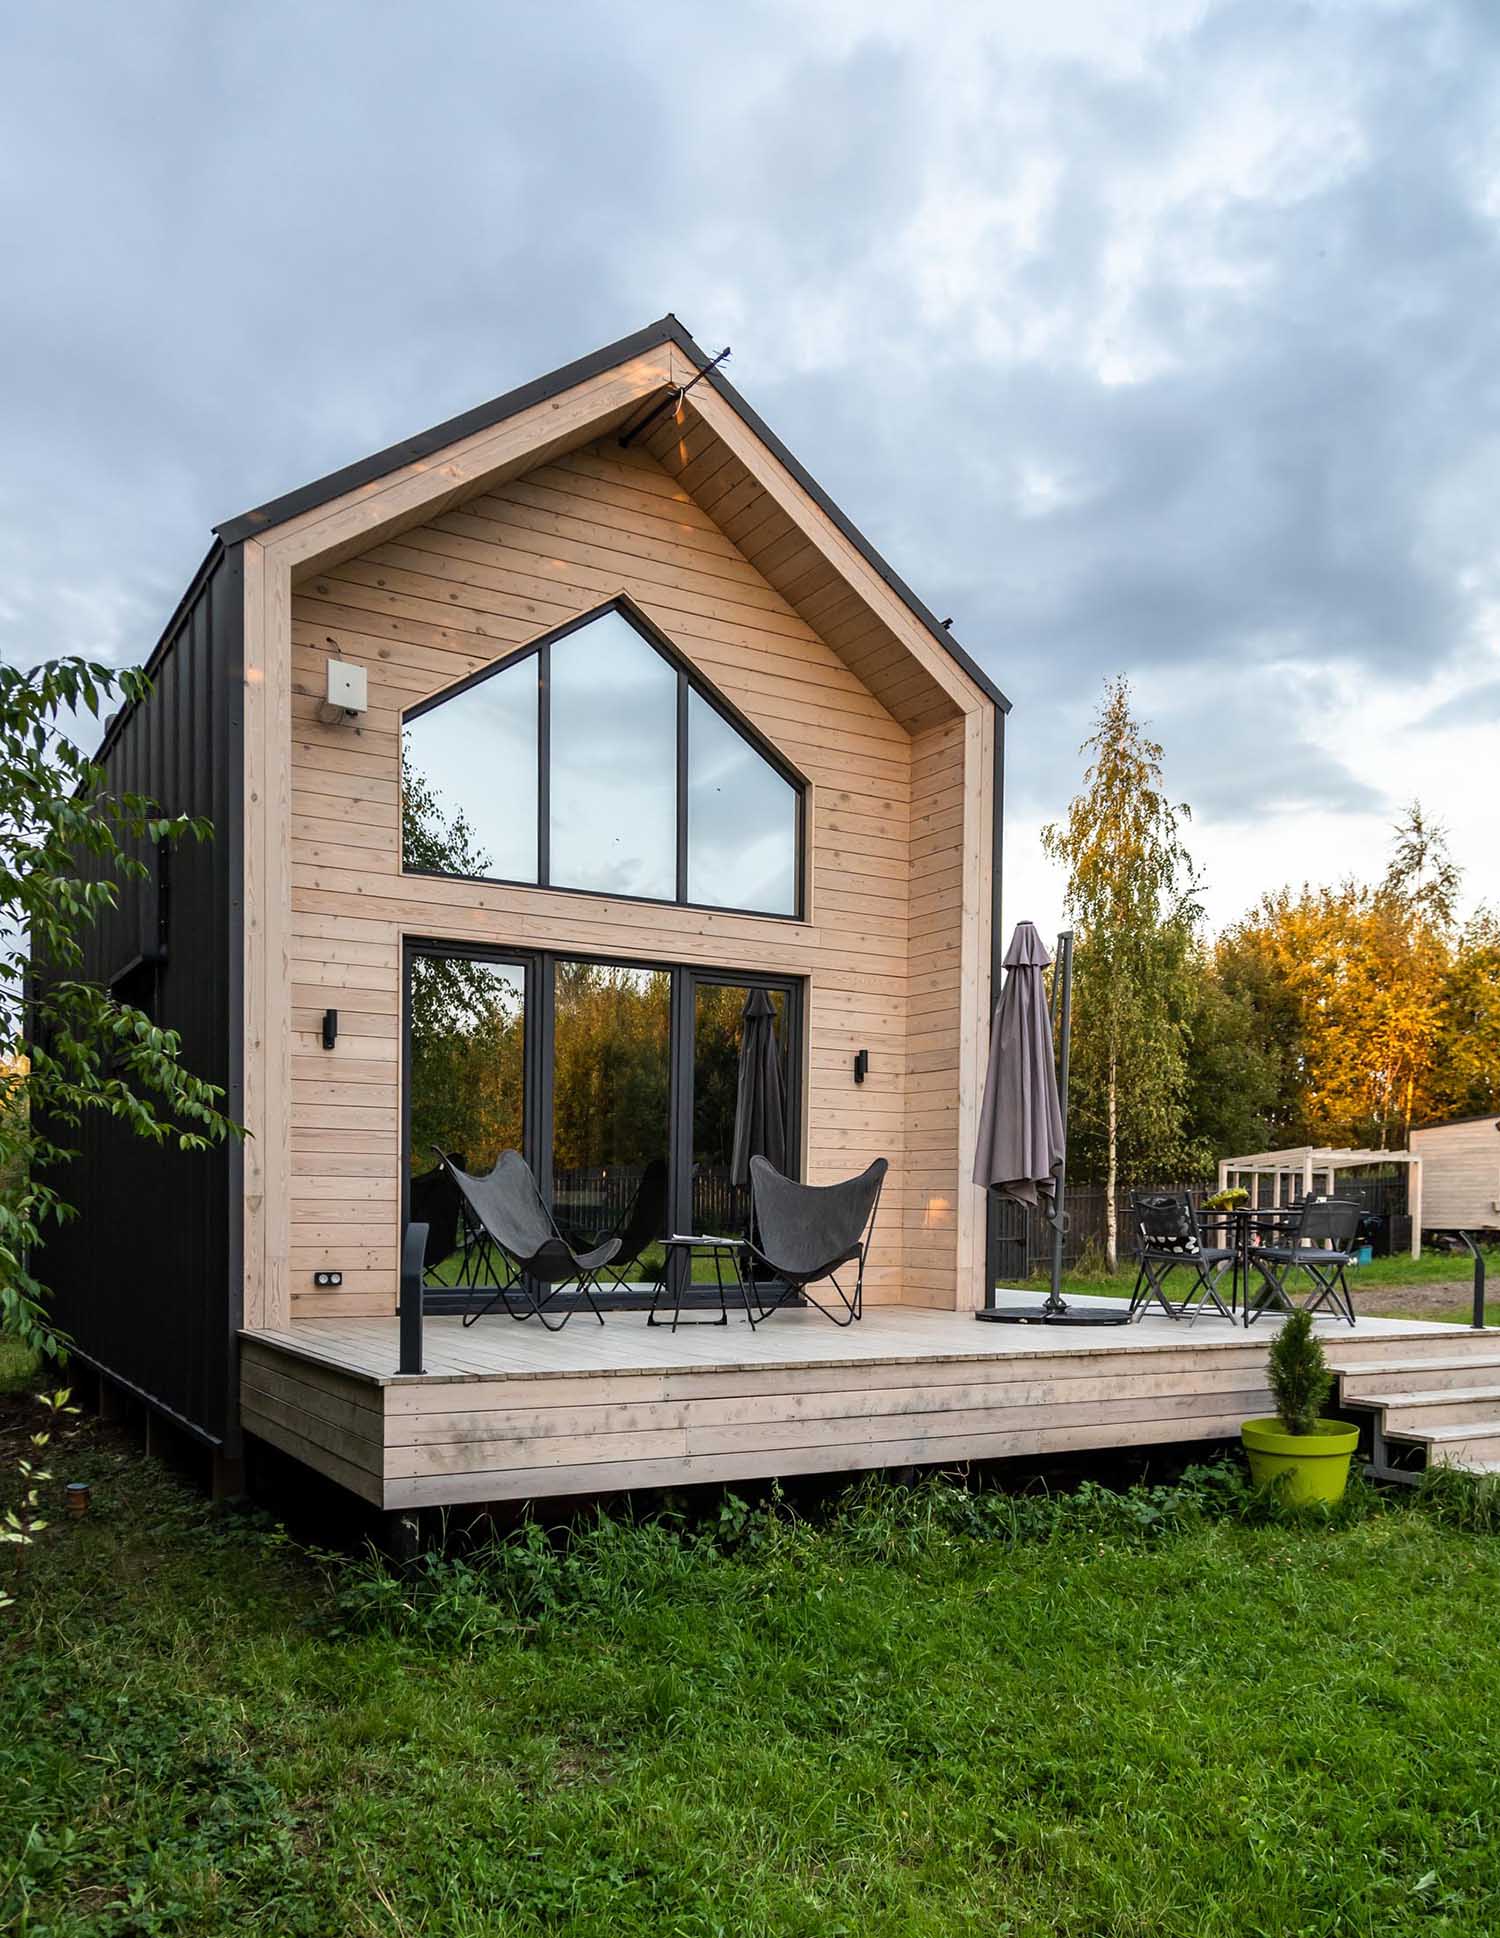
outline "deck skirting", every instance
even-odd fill
[[[798,1475],[1223,1439],[1271,1405],[1266,1379],[1267,1328],[1247,1334],[1222,1324],[1189,1329],[1157,1320],[1116,1332],[1064,1333],[978,1327],[963,1315],[892,1308],[872,1312],[860,1327],[840,1334],[813,1315],[790,1315],[750,1333],[747,1328],[648,1331],[637,1315],[616,1315],[603,1330],[576,1323],[559,1335],[492,1322],[464,1334],[455,1320],[429,1320],[426,1375],[398,1377],[394,1321],[311,1322],[241,1340],[241,1401],[244,1428],[383,1509],[589,1494]],[[1341,1368],[1388,1352],[1397,1337],[1404,1352],[1451,1351],[1462,1330],[1365,1321],[1354,1333],[1330,1334],[1330,1355]]]

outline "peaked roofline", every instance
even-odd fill
[[[492,400],[216,526],[215,533],[225,547],[260,536],[272,528],[499,423],[667,342],[681,351],[758,438],[960,668],[1003,713],[1012,705],[997,685],[908,586],[722,374],[722,367],[708,369],[711,359],[674,315],[670,313],[643,329]]]

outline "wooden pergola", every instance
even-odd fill
[[[1271,1176],[1270,1208],[1293,1204],[1317,1193],[1336,1195],[1338,1173],[1374,1165],[1404,1165],[1408,1167],[1408,1204],[1411,1220],[1411,1257],[1420,1257],[1422,1221],[1422,1158],[1409,1150],[1398,1151],[1305,1146],[1222,1158],[1218,1165],[1219,1190],[1239,1186],[1249,1191],[1253,1204],[1260,1204],[1259,1178]]]

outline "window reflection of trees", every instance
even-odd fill
[[[487,1171],[503,1149],[521,1147],[523,1120],[524,1050],[524,973],[518,966],[425,955],[413,959],[411,981],[411,1080],[410,1125],[412,1173],[417,1176],[431,1168],[433,1144],[457,1155],[468,1171]]]
[[[556,963],[553,1074],[553,1189],[557,1211],[582,1238],[614,1231],[625,1221],[648,1164],[668,1159],[670,1112],[670,971],[565,960]]]
[[[799,786],[767,743],[703,693],[686,664],[617,608],[609,608],[409,710],[402,730],[403,866],[406,870],[795,916],[798,903]],[[539,784],[545,765],[547,826],[540,826]]]

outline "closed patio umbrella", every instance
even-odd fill
[[[1057,1180],[1065,1156],[1065,1134],[1054,1059],[1052,1028],[1044,973],[1052,959],[1032,922],[1018,922],[1004,960],[1006,979],[993,1019],[989,1065],[982,1103],[973,1181],[1030,1207],[1054,1208]]]
[[[734,1186],[748,1185],[750,1158],[760,1154],[780,1172],[786,1170],[786,1122],[781,1060],[776,1034],[775,1013],[768,991],[752,987],[743,1008],[730,1178]]]
[[[1061,1002],[1055,1016],[1044,974],[1052,961],[1034,924],[1018,923],[1003,962],[1006,978],[993,1020],[989,1066],[983,1095],[973,1180],[988,1190],[1042,1212],[1052,1227],[1051,1288],[1042,1305],[1018,1307],[987,1304],[975,1317],[994,1322],[1105,1325],[1124,1323],[1129,1315],[1117,1308],[1071,1307],[1061,1297],[1066,1151],[1066,1098],[1071,1022],[1072,934],[1066,932],[1059,941],[1060,963],[1051,994]],[[1061,1077],[1054,1057],[1054,1020],[1060,1023]]]

